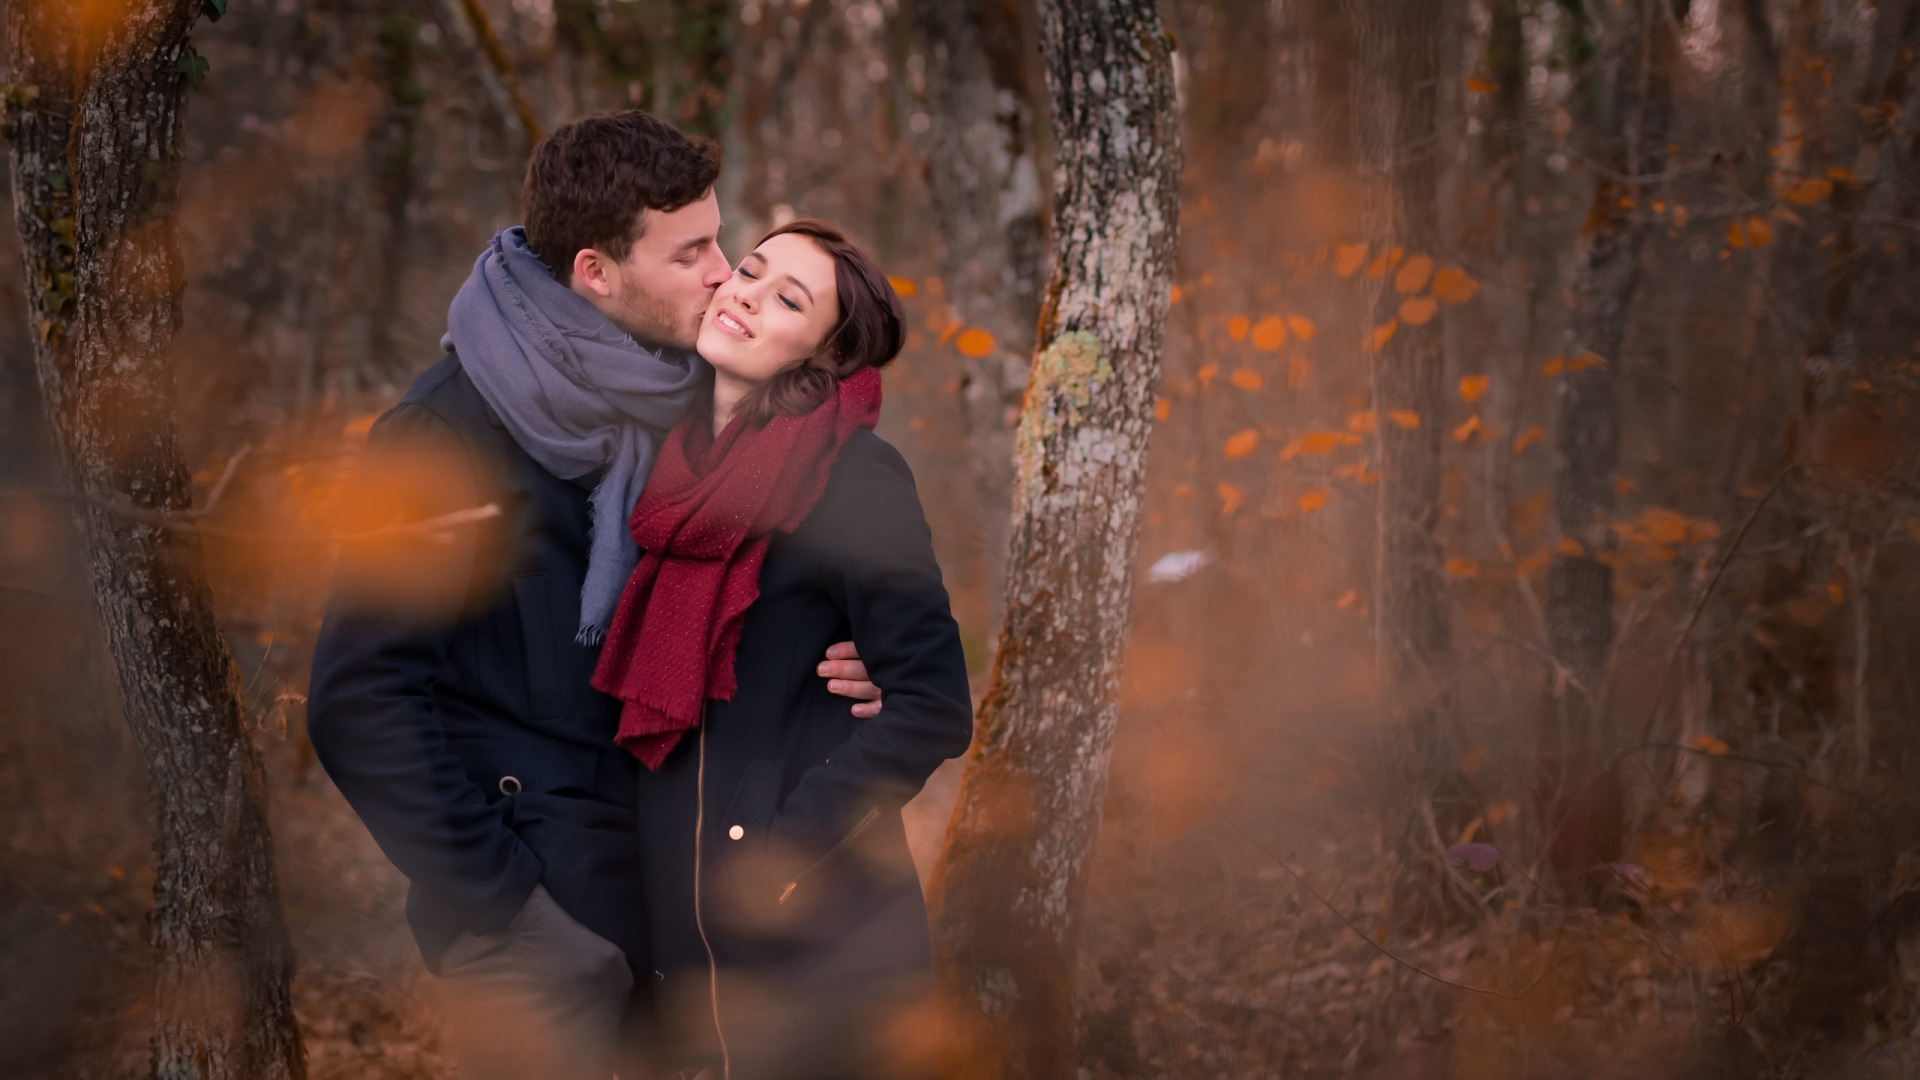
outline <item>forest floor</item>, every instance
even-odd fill
[[[1870,1079],[1920,1076],[1920,1046],[1910,981],[1896,983],[1901,998],[1846,1012],[1823,1038],[1788,1040],[1768,1001],[1798,1000],[1762,944],[1779,940],[1779,904],[1725,899],[1707,911],[1676,904],[1569,912],[1517,907],[1425,937],[1385,933],[1390,864],[1365,813],[1305,784],[1257,784],[1171,806],[1148,797],[1139,762],[1165,753],[1138,725],[1123,737],[1089,899],[1079,986],[1086,1078],[1286,1077],[1382,1080],[1846,1076]],[[16,647],[0,652],[0,788],[13,794],[0,833],[0,968],[29,976],[0,981],[0,1075],[126,1080],[145,1077],[152,969],[145,938],[151,879],[144,782],[136,750],[111,717],[104,671],[86,678],[87,629],[46,596],[0,592],[0,626]],[[403,920],[404,885],[298,739],[271,726],[263,734],[283,895],[299,961],[294,990],[313,1080],[451,1078],[441,1040],[438,982],[424,972]],[[919,861],[928,862],[957,783],[957,765],[948,766],[907,814]]]

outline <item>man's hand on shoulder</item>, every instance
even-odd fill
[[[878,714],[882,706],[880,688],[873,684],[853,642],[842,642],[830,646],[826,652],[826,659],[816,667],[817,675],[829,679],[828,688],[830,692],[853,700],[852,715],[865,720]]]

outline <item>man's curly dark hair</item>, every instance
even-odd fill
[[[523,219],[530,247],[562,284],[569,284],[574,258],[580,250],[592,248],[616,260],[624,260],[644,231],[643,210],[671,212],[702,198],[713,187],[721,167],[721,147],[711,139],[690,135],[646,112],[638,109],[595,113],[573,120],[553,131],[533,149],[522,194]]]

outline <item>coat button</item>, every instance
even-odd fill
[[[502,794],[511,796],[519,793],[522,789],[521,781],[514,776],[509,775],[499,778],[498,787]]]
[[[745,836],[745,831],[743,827],[737,824],[730,827],[728,832],[729,838],[736,841],[741,839]]]

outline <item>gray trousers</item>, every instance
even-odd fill
[[[620,1028],[633,990],[633,977],[622,950],[576,921],[555,902],[543,886],[538,886],[504,932],[461,935],[444,954],[440,969],[448,991],[450,1015],[448,1029],[461,1080],[605,1080],[612,1076]]]

